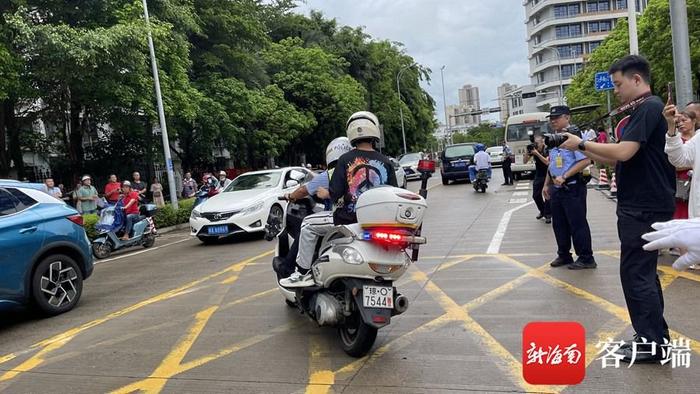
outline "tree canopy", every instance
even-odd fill
[[[223,150],[230,152],[236,167],[263,167],[273,158],[277,164],[297,164],[302,156],[314,163],[322,163],[325,144],[344,133],[345,121],[354,111],[369,110],[377,114],[384,128],[385,151],[396,156],[403,151],[399,111],[402,107],[408,149],[418,149],[428,144],[435,125],[433,100],[419,85],[430,78],[430,70],[416,63],[399,43],[372,39],[363,29],[343,26],[315,11],[308,16],[295,13],[296,0],[153,0],[149,2],[152,35],[156,52],[171,147],[186,169],[216,167],[216,155]],[[115,172],[124,165],[149,165],[160,160],[162,149],[156,136],[158,122],[147,42],[147,29],[140,0],[78,0],[64,3],[50,0],[9,0],[0,5],[0,176],[7,176],[11,169],[23,177],[22,153],[42,149],[51,159],[52,170],[74,177],[86,171],[99,175]],[[396,88],[396,75],[403,68],[400,98]],[[47,133],[35,133],[38,122],[44,126]]]

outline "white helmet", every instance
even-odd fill
[[[326,149],[326,162],[327,166],[331,166],[344,154],[348,152],[353,149],[349,139],[346,137],[338,137],[331,141],[328,145]]]
[[[355,144],[357,140],[366,139],[371,139],[379,141],[381,136],[379,126],[379,120],[373,113],[366,111],[360,111],[362,112],[357,112],[351,115],[346,124],[347,132],[347,136],[351,144]]]

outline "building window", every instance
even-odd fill
[[[599,23],[597,22],[589,22],[588,25],[588,29],[589,33],[595,33],[599,32]]]
[[[560,58],[568,58],[575,57],[579,56],[583,54],[583,44],[572,44],[570,45],[563,45],[557,47],[559,54]]]
[[[592,53],[596,48],[600,46],[601,42],[602,41],[596,41],[598,42],[593,42],[589,43],[589,53]]]
[[[599,24],[599,31],[602,32],[607,32],[612,30],[612,22],[610,21],[600,21]]]
[[[627,9],[627,0],[616,0],[616,8],[619,9]]]
[[[589,1],[587,5],[587,11],[590,13],[609,11],[610,9],[610,5],[609,1]]]
[[[581,31],[581,25],[579,24],[575,24],[577,25],[570,25],[569,28],[569,32],[570,36],[580,36],[582,32]]]
[[[568,7],[565,5],[558,5],[554,7],[554,14],[555,18],[563,18],[568,16]]]
[[[556,26],[555,31],[557,39],[561,38],[576,37],[581,35],[582,31],[580,24],[573,24],[571,25]]]
[[[573,5],[569,5],[568,8],[568,15],[571,16],[575,16],[581,13],[581,9],[579,4],[575,4]]]
[[[539,35],[535,35],[534,37],[534,41],[535,45],[537,45],[541,43],[541,36]]]

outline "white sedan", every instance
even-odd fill
[[[191,229],[191,235],[196,236],[205,244],[223,237],[231,236],[235,234],[261,232],[265,230],[265,226],[271,218],[282,218],[286,205],[286,201],[279,201],[278,197],[295,190],[298,186],[307,182],[313,178],[314,174],[310,171],[301,167],[288,167],[286,168],[251,172],[243,174],[234,179],[229,186],[220,193],[194,208],[189,221]]]

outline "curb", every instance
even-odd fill
[[[161,228],[157,228],[157,234],[161,235],[162,234],[166,234],[171,232],[185,229],[189,229],[189,223],[183,223],[177,225]]]

